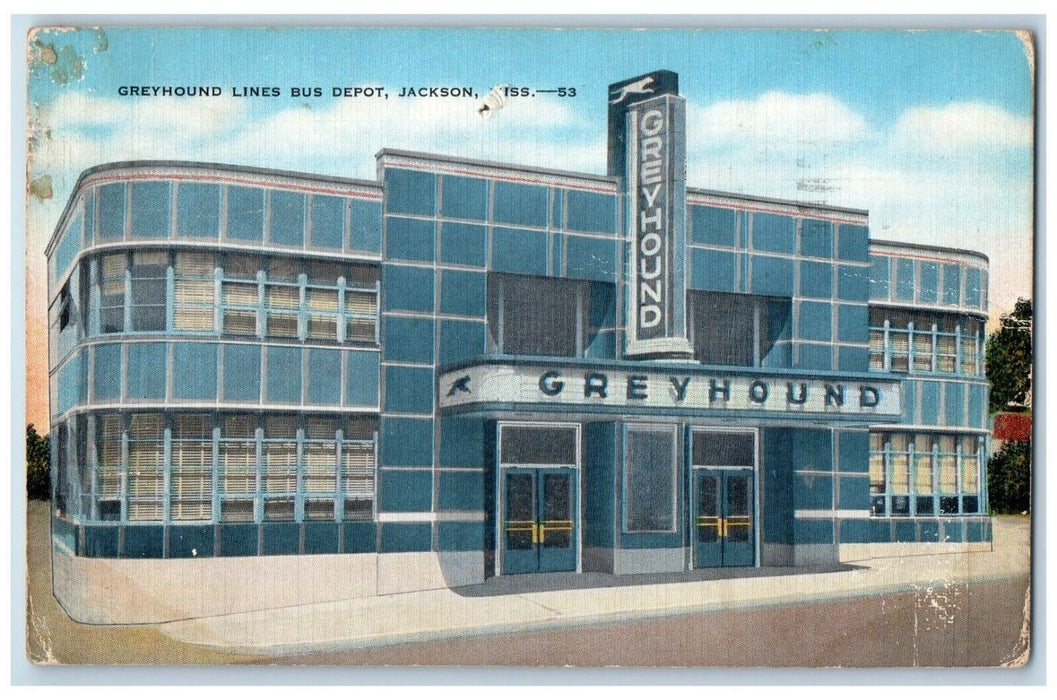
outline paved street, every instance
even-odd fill
[[[1001,583],[963,584],[928,591],[808,605],[794,605],[653,619],[625,624],[592,625],[509,635],[487,635],[425,643],[286,657],[267,661],[303,664],[380,666],[390,665],[472,666],[477,665],[574,666],[762,666],[779,667],[834,666],[843,667],[998,666],[1016,659],[1023,650],[1020,625],[1028,582],[1026,578]]]
[[[757,570],[754,576],[684,575],[665,578],[600,577],[603,586],[573,588],[520,578],[515,585],[493,581],[483,586],[368,598],[141,626],[94,626],[72,622],[51,595],[46,503],[30,503],[28,561],[30,599],[27,644],[31,659],[44,663],[193,664],[267,663],[388,665],[715,666],[993,666],[1025,662],[1030,524],[1024,517],[995,520],[995,551],[959,555],[943,554],[857,561],[827,573],[789,569],[784,576]]]

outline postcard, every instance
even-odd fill
[[[28,73],[26,233],[27,651],[34,664],[291,664],[634,667],[1021,667],[1031,658],[1031,411],[1035,37],[1019,31],[394,27],[101,27],[35,27],[26,38]]]

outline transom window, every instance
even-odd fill
[[[586,344],[590,287],[586,281],[513,275],[494,274],[489,276],[489,329],[495,349],[500,354],[517,355],[569,357],[583,356]]]
[[[784,298],[713,292],[689,291],[688,296],[688,310],[689,330],[693,345],[695,359],[704,364],[751,367],[788,367],[790,363],[790,348],[788,342],[790,330],[791,300]]]

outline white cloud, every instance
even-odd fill
[[[874,237],[980,249],[991,257],[996,283],[1022,285],[1013,296],[1030,293],[1029,276],[1009,272],[1030,269],[1032,220],[1031,121],[986,104],[966,103],[908,109],[886,130],[831,95],[770,92],[752,100],[732,100],[704,106],[688,104],[688,183],[697,187],[868,209]],[[137,159],[205,160],[374,179],[374,155],[380,148],[389,147],[596,173],[603,172],[606,152],[604,123],[588,120],[561,100],[510,101],[488,121],[479,116],[473,99],[392,98],[378,101],[353,99],[295,104],[276,112],[260,113],[259,103],[237,98],[141,98],[132,103],[70,91],[35,112],[42,128],[52,130],[33,154],[29,175],[50,174],[56,200],[30,203],[29,235],[32,240],[46,239],[80,171],[103,162]],[[1003,289],[991,295],[996,302],[1003,298]]]
[[[257,114],[246,99],[230,97],[180,98],[150,97],[129,102],[69,92],[37,110],[38,131],[50,130],[50,138],[44,139],[33,155],[32,169],[71,183],[81,169],[101,162],[156,158],[215,161],[373,178],[375,153],[385,146],[573,169],[599,170],[604,162],[604,136],[563,101],[551,99],[511,102],[488,121],[479,116],[475,99],[391,98],[387,100],[342,99],[314,105],[308,101],[265,114]]]
[[[688,143],[698,143],[700,148],[708,148],[711,143],[747,143],[760,144],[762,138],[770,144],[792,148],[805,144],[839,144],[869,139],[872,135],[865,118],[834,97],[824,94],[798,95],[775,91],[766,93],[752,100],[734,100],[718,102],[703,108],[689,107],[688,130]]]
[[[919,106],[909,109],[902,114],[896,124],[892,138],[893,143],[901,146],[926,149],[930,151],[945,151],[962,148],[982,148],[990,150],[1011,147],[1027,147],[1032,144],[1033,136],[1032,119],[1015,116],[995,106],[974,102],[961,102],[938,107]]]
[[[980,250],[991,258],[993,309],[998,312],[1009,309],[1017,297],[1031,294],[1033,212],[1031,159],[1032,121],[992,106],[975,103],[956,103],[940,108],[917,106],[904,111],[888,130],[875,127],[832,96],[772,93],[750,101],[732,101],[688,109],[688,182],[699,187],[811,202],[819,202],[869,210],[872,237]]]
[[[97,133],[100,128],[129,132],[136,134],[163,132],[177,138],[218,134],[234,130],[247,113],[247,102],[230,96],[181,98],[175,97],[155,97],[126,101],[91,96],[81,92],[68,92],[62,94],[39,111],[39,119],[56,129]]]

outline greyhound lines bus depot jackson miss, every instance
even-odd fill
[[[608,170],[604,176],[387,149],[377,154],[377,181],[192,162],[146,161],[102,164],[83,172],[48,246],[54,589],[73,618],[89,622],[147,622],[309,602],[477,584],[494,577],[560,573],[658,574],[716,567],[834,566],[861,548],[981,548],[991,540],[985,474],[988,400],[982,363],[989,261],[977,252],[869,239],[867,211],[692,188],[686,185],[685,105],[674,73],[662,70],[611,85],[608,118]]]

